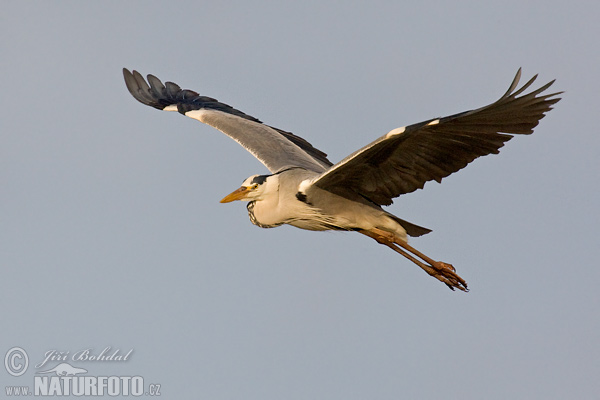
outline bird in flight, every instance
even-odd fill
[[[165,111],[175,111],[216,128],[240,144],[268,168],[271,173],[252,175],[237,189],[222,199],[222,204],[237,200],[247,201],[248,216],[253,224],[263,228],[270,228],[287,224],[303,229],[316,231],[331,230],[354,231],[370,237],[405,257],[453,290],[469,291],[466,283],[451,264],[433,260],[408,244],[408,236],[417,237],[432,231],[400,218],[383,209],[399,196],[423,188],[427,181],[438,181],[461,169],[478,157],[498,153],[501,147],[516,134],[530,134],[544,116],[560,98],[555,97],[563,92],[544,94],[554,80],[535,90],[524,93],[534,82],[537,75],[517,89],[521,74],[520,68],[507,92],[494,103],[481,108],[394,129],[334,164],[327,159],[327,155],[314,147],[306,140],[289,132],[264,124],[259,120],[215,99],[184,89],[172,82],[163,83],[153,75],[147,75],[147,82],[138,71],[131,72],[123,68],[126,86],[135,99],[144,104]]]

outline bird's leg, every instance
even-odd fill
[[[397,238],[394,234],[376,228],[369,230],[359,230],[359,232],[376,240],[378,243],[383,244],[405,257],[417,265],[430,275],[444,283],[452,290],[456,288],[463,291],[468,291],[467,284],[461,277],[456,274],[454,267],[450,264],[436,261],[428,257],[411,246],[401,239]]]

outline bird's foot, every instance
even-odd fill
[[[469,291],[466,281],[459,276],[456,272],[455,268],[450,264],[442,262],[437,261],[428,265],[422,264],[421,267],[431,276],[435,278],[444,283],[452,290],[458,289],[465,292]]]

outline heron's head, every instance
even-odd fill
[[[253,175],[245,180],[239,188],[223,198],[220,202],[225,203],[231,202],[236,200],[251,201],[261,200],[266,193],[267,183],[267,179],[272,175]]]

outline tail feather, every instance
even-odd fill
[[[408,235],[412,237],[418,237],[426,234],[431,232],[432,230],[409,222],[397,217],[392,214],[388,214],[403,227]]]

